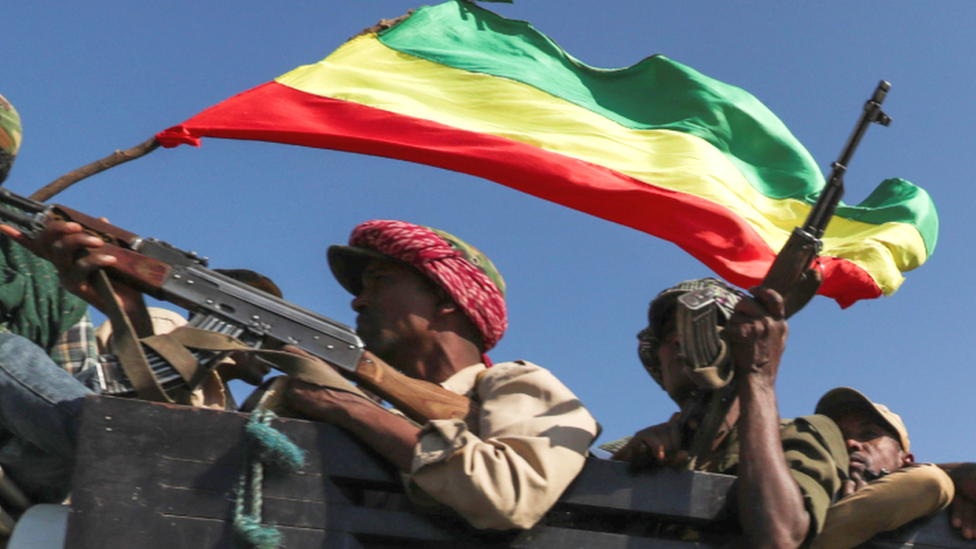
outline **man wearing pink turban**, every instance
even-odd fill
[[[531,527],[549,510],[583,467],[587,450],[598,434],[600,426],[572,393],[547,370],[522,360],[491,365],[485,354],[500,340],[507,326],[503,281],[492,263],[479,251],[448,233],[399,221],[370,221],[355,228],[348,246],[331,246],[328,261],[338,281],[355,296],[351,304],[357,315],[357,332],[368,350],[407,376],[433,383],[474,400],[479,409],[477,418],[432,420],[421,426],[378,405],[337,373],[327,387],[291,379],[284,393],[288,406],[310,418],[341,426],[392,462],[404,473],[411,497],[432,499],[453,508],[476,527],[504,530]],[[94,304],[101,303],[88,281],[92,271],[113,264],[117,259],[98,250],[105,244],[73,223],[51,222],[39,238],[55,264],[61,266],[60,279],[67,289]],[[141,295],[119,294],[121,308],[130,312],[141,304]]]
[[[485,354],[498,342],[507,328],[504,282],[491,261],[476,249],[448,233],[399,221],[376,220],[360,224],[353,232],[348,246],[332,246],[327,254],[331,268],[338,281],[353,295],[352,308],[358,313],[356,330],[370,351],[410,377],[432,382],[475,400],[481,408],[474,428],[460,420],[431,420],[421,427],[368,401],[361,394],[292,380],[287,394],[289,405],[310,418],[341,425],[392,462],[406,475],[408,491],[413,496],[431,498],[456,510],[475,527],[497,529],[530,528],[547,512],[583,467],[586,453],[600,427],[578,399],[549,371],[523,360],[492,365]]]

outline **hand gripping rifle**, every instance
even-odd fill
[[[717,372],[696,392],[694,403],[681,418],[691,459],[688,467],[693,468],[719,445],[738,419],[736,383],[732,376],[731,353],[718,325],[717,306],[711,288],[687,293],[678,298],[676,313],[676,326],[685,365],[692,370]],[[889,82],[881,81],[871,97],[866,103],[855,128],[837,161],[832,164],[832,170],[825,186],[802,227],[796,227],[766,274],[761,284],[778,292],[784,298],[786,319],[803,308],[815,294],[822,281],[822,272],[813,265],[822,247],[822,236],[844,193],[843,177],[857,147],[871,122],[888,126],[892,119],[880,109],[890,86]]]
[[[113,256],[119,261],[103,270],[111,278],[160,300],[171,302],[194,313],[189,326],[238,339],[249,347],[257,349],[267,344],[292,345],[333,365],[338,371],[389,402],[415,421],[423,423],[431,419],[468,418],[477,408],[470,400],[431,383],[405,376],[365,349],[362,341],[350,327],[285,301],[206,267],[207,259],[152,238],[144,238],[61,205],[47,205],[0,188],[0,218],[33,239],[50,220],[73,221],[83,226],[85,231],[102,239],[107,244],[98,251]],[[161,360],[149,360],[152,377],[149,381],[149,399],[175,387],[193,384],[202,374],[182,374]],[[136,377],[146,375],[130,372],[123,360],[124,375],[107,383],[108,388],[122,387],[110,393],[119,394],[138,386]]]

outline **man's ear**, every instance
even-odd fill
[[[904,466],[911,464],[915,462],[913,454],[906,452],[902,452],[901,461],[901,465]]]

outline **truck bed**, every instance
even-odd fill
[[[631,476],[624,464],[591,458],[578,479],[539,525],[525,532],[493,533],[475,530],[445,507],[420,508],[405,498],[398,474],[377,455],[334,426],[294,419],[278,419],[272,424],[308,452],[306,467],[298,473],[265,477],[263,496],[263,519],[281,530],[287,548],[490,547],[532,548],[671,549],[720,546],[738,534],[726,508],[726,497],[735,477],[670,470]],[[243,430],[248,416],[241,414],[115,398],[91,396],[85,405],[68,522],[66,547],[116,549],[233,548],[231,522],[234,510],[234,489],[243,464]],[[864,546],[877,548],[918,547],[975,549],[976,542],[966,542],[951,528],[945,512],[878,537]]]

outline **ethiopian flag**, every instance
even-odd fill
[[[526,22],[509,20],[461,0],[421,9],[390,29],[353,38],[319,63],[307,65],[229,99],[156,136],[164,147],[199,143],[201,136],[260,140],[348,151],[408,160],[483,177],[530,194],[669,240],[693,255],[730,282],[746,287],[759,282],[794,227],[801,225],[825,182],[815,161],[778,118],[753,96],[658,54],[625,69],[599,69],[582,64]],[[889,178],[858,206],[841,205],[826,232],[821,260],[826,278],[820,291],[846,307],[857,300],[893,293],[903,281],[902,273],[923,264],[935,247],[938,230],[937,214],[928,193],[906,181]]]

